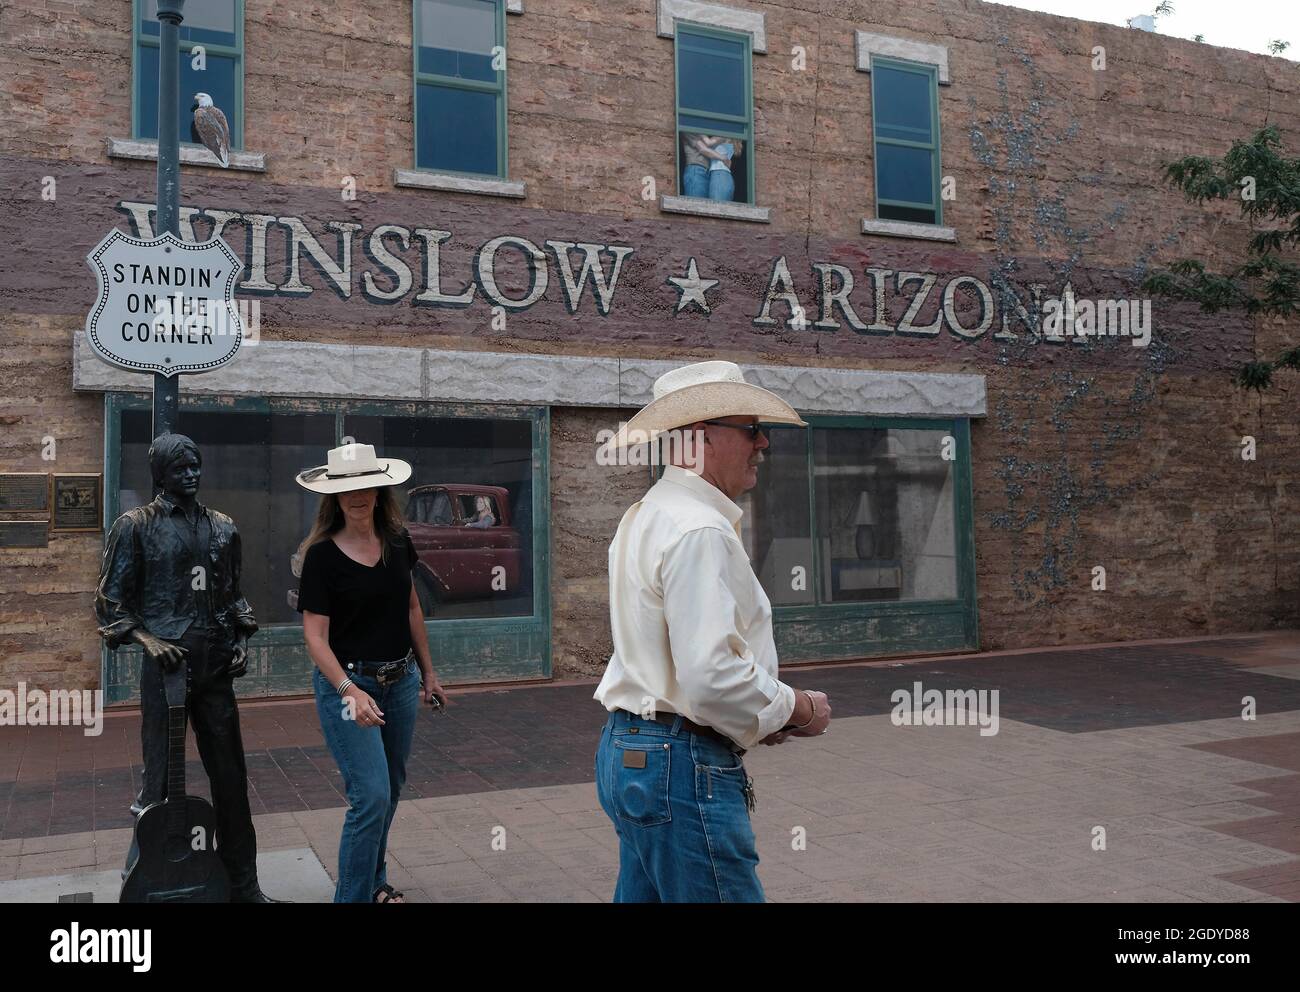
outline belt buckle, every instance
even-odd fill
[[[400,678],[405,668],[405,660],[383,664],[376,669],[375,677],[378,683],[382,686],[386,686],[397,682]]]

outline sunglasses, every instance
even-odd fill
[[[717,420],[707,420],[702,423],[726,427],[742,431],[748,434],[751,442],[756,441],[760,436],[766,437],[765,428],[763,424],[757,423],[740,425],[727,423]]]

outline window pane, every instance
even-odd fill
[[[743,121],[731,122],[682,113],[679,117],[679,123],[683,129],[682,133],[699,133],[717,135],[725,135],[743,138],[747,136],[749,126]]]
[[[418,85],[417,168],[446,170],[493,175],[498,175],[497,122],[497,94],[425,84]]]
[[[236,45],[235,0],[205,0],[201,4],[192,0],[183,7],[183,17],[179,33],[181,40],[232,46]],[[157,0],[145,0],[140,4],[142,34],[156,37],[160,34],[157,18]]]
[[[758,485],[740,503],[746,511],[742,521],[745,542],[755,571],[774,606],[812,604],[815,600],[815,576],[809,512],[807,451],[804,429],[774,428],[769,431],[770,447],[764,452],[766,460],[761,464]]]
[[[879,66],[873,68],[873,104],[877,136],[922,142],[932,142],[932,80],[929,75]]]
[[[817,528],[824,592],[829,602],[881,600],[945,600],[957,597],[953,462],[941,458],[943,431],[908,429],[814,429],[813,440]]]
[[[421,0],[420,31],[418,62],[420,72],[491,82],[497,79],[496,71],[492,67],[492,49],[497,43],[497,13],[495,0]]]
[[[877,160],[876,164],[878,199],[907,201],[911,203],[933,204],[933,191],[932,151],[896,145],[881,144],[876,147]]]
[[[879,219],[896,220],[914,223],[931,224],[937,224],[936,210],[931,209],[903,207],[887,204],[880,204],[878,208],[878,215]]]
[[[203,464],[198,501],[233,517],[242,541],[242,588],[260,626],[301,623],[301,617],[289,606],[288,593],[298,588],[290,560],[314,519],[319,497],[299,487],[294,480],[295,472],[321,463],[325,452],[334,445],[334,415],[326,414],[302,415],[181,411],[176,429],[198,443]],[[146,410],[127,410],[122,413],[122,458],[119,496],[121,513],[153,499],[147,453],[151,438],[151,413]]]
[[[346,416],[344,435],[375,446],[380,455],[404,459],[413,465],[413,476],[396,494],[422,563],[416,585],[427,618],[441,619],[532,615],[532,450],[530,421],[402,417]]]
[[[178,109],[181,142],[197,142],[191,131],[193,119],[194,94],[205,91],[225,115],[230,126],[232,148],[242,148],[240,121],[236,112],[235,89],[237,67],[235,58],[207,54],[205,71],[193,70],[188,52],[177,55],[180,60],[180,99]],[[159,51],[157,47],[140,45],[137,99],[139,130],[137,137],[157,139]]]
[[[677,100],[681,108],[737,115],[746,115],[745,68],[743,59],[745,48],[743,42],[683,35],[680,31],[677,52]]]

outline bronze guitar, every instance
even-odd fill
[[[164,681],[169,714],[168,786],[165,800],[146,807],[137,817],[134,828],[135,845],[139,853],[124,879],[119,901],[123,903],[191,902],[202,903],[223,903],[231,900],[227,871],[215,851],[216,812],[208,801],[185,794],[185,746],[188,661],[182,661],[174,671],[164,673]],[[155,663],[146,657],[145,664]]]

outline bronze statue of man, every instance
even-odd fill
[[[168,433],[155,438],[147,455],[157,495],[151,503],[124,513],[115,521],[106,542],[96,599],[99,632],[112,650],[129,641],[141,645],[144,655],[140,684],[144,772],[142,789],[131,808],[134,815],[167,795],[168,710],[163,673],[187,663],[190,681],[189,714],[211,791],[217,822],[215,846],[229,876],[232,902],[273,902],[259,890],[256,865],[256,840],[247,794],[247,775],[233,680],[247,670],[247,640],[257,629],[252,610],[240,591],[241,541],[232,518],[197,501],[202,462],[197,445],[187,436]]]

